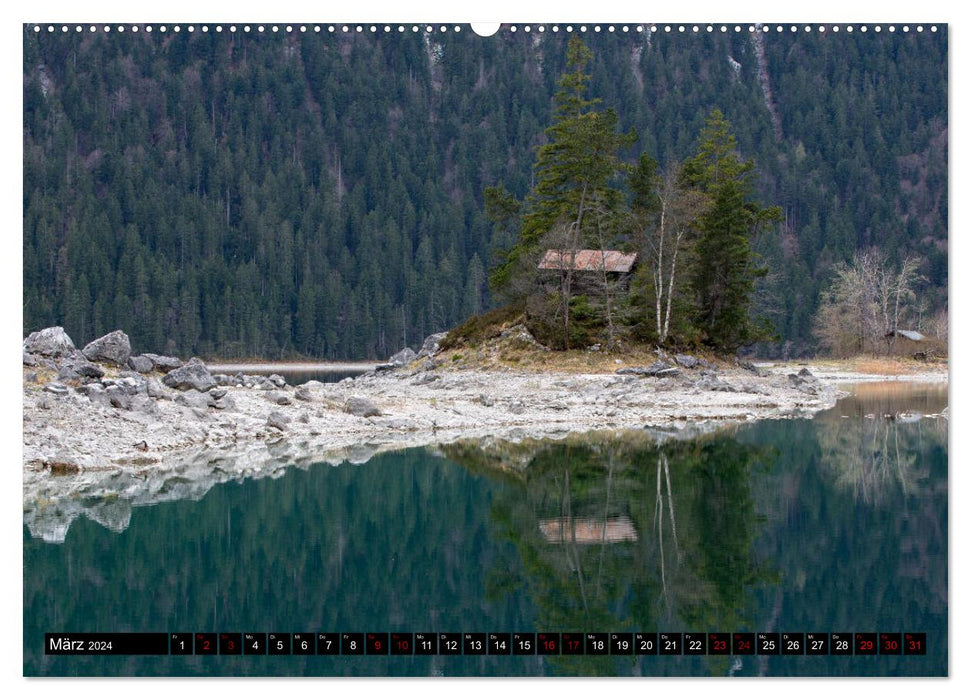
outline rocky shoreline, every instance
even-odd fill
[[[821,381],[810,371],[766,370],[752,365],[718,369],[691,356],[666,357],[647,367],[618,367],[614,374],[567,374],[513,370],[454,369],[440,357],[441,335],[429,337],[419,354],[409,350],[371,372],[331,384],[312,381],[293,387],[281,375],[212,374],[203,362],[149,354],[132,356],[127,336],[118,330],[77,350],[61,328],[37,332],[24,341],[23,448],[25,520],[56,541],[59,530],[39,526],[47,507],[70,494],[74,502],[100,498],[110,508],[128,508],[143,501],[198,497],[217,481],[271,475],[291,464],[363,462],[379,451],[446,443],[469,437],[543,437],[595,430],[702,427],[761,419],[808,416],[834,405],[841,394],[833,382]],[[110,528],[118,515],[87,514]],[[107,494],[122,496],[123,504],[103,500]]]

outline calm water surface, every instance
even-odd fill
[[[219,485],[198,501],[169,502],[134,509],[128,529],[115,533],[85,518],[72,523],[63,544],[48,544],[24,532],[24,673],[30,675],[562,675],[943,675],[947,673],[947,420],[937,414],[947,405],[947,385],[861,385],[855,395],[811,420],[765,421],[698,438],[657,442],[657,433],[600,434],[569,442],[471,443],[385,454],[363,464],[289,469],[282,477]],[[626,657],[45,657],[43,633],[49,631],[320,632],[534,632],[637,631],[926,632],[928,653],[925,657],[756,657],[696,656]]]

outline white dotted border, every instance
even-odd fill
[[[779,25],[763,24],[741,25],[674,25],[638,24],[634,25],[511,25],[504,28],[510,33],[535,31],[542,33],[547,31],[560,32],[628,33],[635,32],[721,33],[746,31],[768,33],[774,29],[775,33],[819,32],[847,33],[872,31],[878,33],[884,30],[893,33],[899,28],[904,34],[914,30],[919,33],[925,31],[925,25]],[[241,32],[304,33],[310,31],[317,33],[361,33],[422,32],[429,33],[462,32],[462,27],[457,25],[309,25],[195,25],[184,25],[185,32],[193,33],[197,29],[205,34],[211,30],[221,34],[224,30],[232,33]],[[183,25],[157,25],[33,25],[33,32],[39,33],[45,30],[49,33],[58,31],[66,33],[73,29],[76,33],[101,31],[105,33],[116,31],[120,33],[129,32],[182,32]],[[932,32],[938,32],[938,25],[931,25],[927,28]]]

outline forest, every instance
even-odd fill
[[[568,32],[506,29],[488,40],[464,31],[318,32],[36,32],[24,26],[23,332],[60,324],[81,344],[117,327],[127,331],[136,350],[216,357],[359,359],[385,357],[500,303],[488,280],[516,242],[515,233],[490,221],[485,192],[499,185],[520,201],[537,185],[536,157],[555,121],[556,93],[568,62]],[[779,219],[759,228],[750,241],[753,264],[764,270],[750,294],[750,316],[772,328],[752,350],[770,356],[836,351],[819,322],[846,271],[862,258],[907,265],[908,328],[925,329],[947,312],[947,32],[788,32],[642,33],[587,31],[589,95],[616,115],[616,134],[637,133],[637,141],[618,145],[617,158],[634,165],[649,157],[661,172],[698,154],[700,135],[716,110],[729,123],[741,161],[753,161],[753,201],[778,207]]]

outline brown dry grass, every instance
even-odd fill
[[[924,372],[947,369],[948,365],[947,360],[921,361],[906,357],[857,356],[845,359],[816,358],[811,363],[820,366],[866,374],[893,376],[899,376],[917,374]]]

